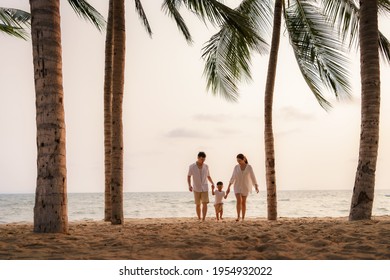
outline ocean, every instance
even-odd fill
[[[352,191],[321,191],[278,191],[278,217],[347,217],[349,213]],[[124,218],[151,218],[174,217],[195,217],[195,208],[192,192],[156,192],[134,193],[124,193]],[[104,193],[68,193],[68,215],[69,221],[100,220],[104,219]],[[0,194],[0,223],[27,222],[33,222],[33,211],[35,194]],[[261,192],[257,194],[253,193],[247,199],[247,217],[267,217],[266,192]],[[390,190],[376,190],[373,209],[373,215],[390,215]],[[224,217],[235,217],[236,213],[235,206],[235,198],[232,192],[224,202]],[[215,217],[213,203],[214,199],[210,192],[210,201],[207,217]]]

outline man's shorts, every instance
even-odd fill
[[[204,192],[196,192],[194,191],[195,204],[198,205],[200,205],[202,203],[209,203],[209,196],[208,191]]]

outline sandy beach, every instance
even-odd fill
[[[368,221],[349,222],[346,218],[281,218],[274,222],[263,219],[249,219],[243,222],[235,222],[233,218],[217,222],[210,217],[203,223],[194,218],[126,219],[124,225],[116,226],[100,221],[69,222],[69,234],[37,234],[32,232],[32,224],[18,223],[0,225],[0,259],[41,259],[45,260],[58,259],[68,259],[77,260],[84,259],[103,260],[136,259],[146,260],[167,259],[173,260],[178,259],[186,260],[207,259],[293,259],[298,260],[321,259],[353,259],[390,259],[390,216],[380,216]]]

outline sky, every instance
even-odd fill
[[[135,12],[133,1],[126,1],[126,73],[123,111],[124,139],[124,192],[187,191],[187,167],[194,162],[199,151],[205,151],[213,182],[222,181],[227,185],[236,162],[236,155],[243,152],[254,169],[261,190],[265,190],[265,175],[263,129],[263,103],[268,56],[255,55],[252,64],[253,81],[240,84],[240,98],[238,103],[231,103],[207,91],[203,70],[204,62],[201,57],[202,46],[216,30],[211,26],[206,26],[193,15],[184,13],[195,43],[188,45],[172,20],[161,11],[161,1],[143,0],[143,5],[153,31],[152,39],[148,36]],[[276,165],[276,181],[278,190],[352,190],[357,164],[360,129],[360,84],[358,51],[351,51],[352,96],[350,100],[337,101],[328,94],[334,108],[327,113],[319,106],[300,74],[283,26],[274,98],[274,122]],[[67,192],[104,192],[103,100],[104,54],[105,32],[100,33],[89,24],[77,17],[66,1],[61,1],[61,12],[67,159]],[[25,41],[0,34],[0,132],[0,193],[34,193],[36,186],[36,142],[35,101],[31,41]],[[376,175],[376,189],[390,189],[390,177],[386,168],[390,165],[390,67],[381,63],[381,113],[379,154]],[[29,10],[29,0],[2,0],[1,6]],[[106,17],[107,13],[107,1],[92,0],[88,1]],[[390,19],[380,19],[380,30],[390,38]],[[239,1],[227,1],[229,5]]]

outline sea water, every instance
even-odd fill
[[[339,190],[323,191],[278,191],[278,217],[345,217],[349,214],[352,192]],[[124,218],[152,218],[175,217],[195,217],[195,208],[193,194],[189,192],[147,192],[143,193],[124,193]],[[68,217],[70,221],[91,220],[102,220],[104,216],[104,193],[68,193]],[[33,222],[33,211],[35,194],[0,194],[0,223],[25,222]],[[260,192],[259,194],[253,193],[247,198],[247,217],[267,217],[266,192]],[[376,190],[373,209],[373,215],[390,215],[390,190]],[[224,202],[224,217],[235,217],[235,197],[232,192]],[[208,217],[214,217],[213,197],[210,192],[210,202],[208,210]]]

